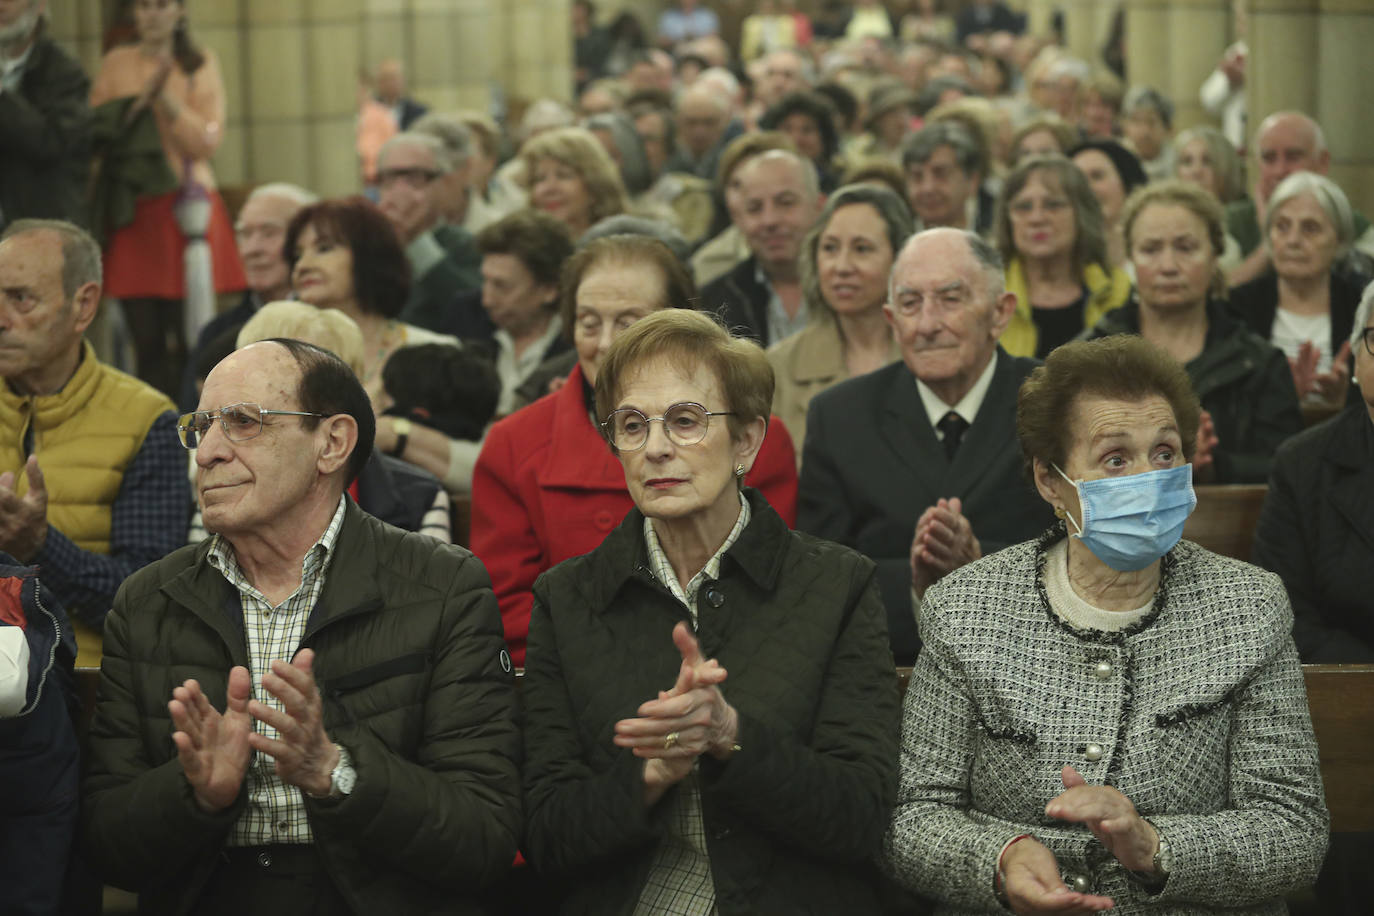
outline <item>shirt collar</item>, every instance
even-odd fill
[[[918,378],[916,382],[922,403],[932,427],[936,427],[940,420],[951,411],[955,412],[971,426],[974,422],[991,384],[998,358],[995,353],[976,382],[958,403],[954,405],[947,404]]]
[[[321,536],[306,553],[302,565],[302,584],[311,576],[327,570],[343,522],[347,497],[342,495],[329,524]],[[219,533],[211,536],[207,560],[211,565],[233,583],[237,584],[235,580],[247,581],[238,564],[232,544]]]
[[[0,80],[4,85],[6,89],[17,89],[22,77],[23,70],[38,43],[35,38],[29,45],[18,57],[12,59],[0,58]]]
[[[689,582],[686,589],[681,586],[676,573],[661,546],[650,518],[646,516],[643,522],[643,533],[649,559],[650,570],[658,581],[667,587],[687,608],[695,621],[697,615],[694,596],[703,580],[718,577],[722,558],[738,539],[750,521],[751,511],[744,494],[739,492],[740,511],[734,525],[725,540],[704,566]]]

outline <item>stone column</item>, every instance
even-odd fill
[[[1127,80],[1129,85],[1153,86],[1175,102],[1175,129],[1182,129],[1212,120],[1199,102],[1199,88],[1231,41],[1230,0],[1126,0]]]
[[[1330,176],[1343,187],[1355,208],[1367,215],[1374,211],[1374,119],[1370,119],[1363,93],[1374,81],[1374,7],[1366,0],[1251,0],[1247,105],[1253,130],[1268,113],[1292,108],[1312,114],[1323,127],[1331,155]]]

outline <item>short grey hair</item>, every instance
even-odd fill
[[[907,138],[902,145],[902,167],[909,170],[912,166],[925,164],[941,146],[948,146],[953,150],[957,163],[966,176],[978,172],[983,150],[964,126],[954,121],[937,121],[927,124]]]
[[[289,200],[302,208],[312,205],[320,201],[319,196],[301,186],[287,182],[272,182],[255,187],[245,200],[245,205],[249,202],[266,197],[277,197]]]
[[[814,164],[807,159],[789,150],[783,149],[770,149],[748,159],[737,168],[734,174],[737,179],[761,163],[776,161],[785,161],[797,167],[802,174],[804,189],[813,201],[819,199],[820,193],[818,172]]]
[[[1149,109],[1154,111],[1160,118],[1166,129],[1172,129],[1175,107],[1173,102],[1157,90],[1147,86],[1137,86],[1128,91],[1122,105],[1122,113],[1127,116],[1139,109]]]
[[[90,283],[100,286],[103,282],[101,248],[92,236],[84,229],[68,221],[53,219],[19,219],[10,224],[0,236],[0,242],[35,232],[52,232],[60,238],[63,261],[61,268],[61,276],[64,299],[70,303],[80,288]]]
[[[455,168],[454,158],[442,141],[434,135],[411,130],[396,134],[384,143],[378,153],[378,169],[384,171],[384,164],[390,152],[397,148],[405,146],[425,148],[432,154],[436,170],[443,174],[450,174]]]
[[[472,154],[474,144],[473,133],[458,115],[430,112],[421,117],[410,126],[410,132],[425,134],[432,136],[439,140],[447,150],[456,168],[466,165]]]
[[[928,234],[934,232],[956,232],[960,234],[968,246],[979,271],[983,276],[983,285],[987,301],[991,303],[1006,290],[1004,261],[998,249],[974,231],[949,227],[934,227],[912,235],[906,242],[894,258],[894,268],[898,259],[912,246]],[[889,274],[888,294],[890,303],[895,299],[895,269]]]
[[[654,239],[664,244],[682,263],[687,263],[692,253],[692,246],[674,227],[660,220],[627,214],[619,214],[602,219],[585,231],[576,241],[576,249],[581,250],[597,239],[613,236],[642,236]]]
[[[1347,197],[1337,184],[1324,176],[1306,171],[1298,171],[1283,179],[1274,190],[1267,205],[1264,228],[1266,247],[1278,210],[1287,202],[1305,194],[1312,196],[1330,220],[1336,232],[1340,248],[1338,254],[1353,244],[1355,233],[1352,209]]]
[[[1362,338],[1364,330],[1368,327],[1371,314],[1374,309],[1374,282],[1370,282],[1365,288],[1355,314],[1350,342],[1352,355],[1356,352],[1357,348],[1362,345]],[[1369,379],[1366,384],[1374,385],[1374,379]]]

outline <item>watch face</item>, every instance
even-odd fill
[[[333,788],[337,794],[344,795],[348,795],[352,792],[356,782],[356,774],[354,770],[351,766],[338,768],[332,776]]]

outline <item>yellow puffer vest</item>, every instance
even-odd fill
[[[1014,314],[999,343],[1012,356],[1034,357],[1038,346],[1038,330],[1034,323],[1023,264],[1020,258],[1013,256],[1006,268],[1006,289],[1016,295],[1017,301]],[[1130,296],[1132,286],[1129,276],[1119,268],[1115,268],[1109,273],[1096,264],[1090,264],[1083,270],[1082,281],[1089,293],[1084,312],[1084,330],[1094,327],[1106,313],[1125,304]]]
[[[83,356],[75,374],[58,394],[34,397],[18,395],[0,383],[0,472],[11,471],[16,475],[16,491],[22,495],[29,486],[23,468],[27,457],[23,447],[27,429],[33,426],[33,453],[38,455],[48,495],[48,522],[85,551],[109,553],[112,509],[124,472],[141,447],[154,420],[165,411],[175,409],[167,397],[141,381],[99,362],[89,342],[83,342]],[[94,664],[98,664],[100,639],[92,630],[74,622],[81,650],[78,664],[88,663],[94,650]]]

